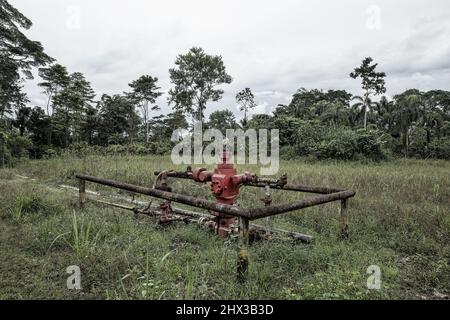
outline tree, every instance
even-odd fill
[[[22,91],[21,78],[21,72],[28,78],[33,79],[31,68],[53,62],[52,58],[45,54],[42,46],[39,42],[28,39],[20,29],[28,29],[32,26],[32,22],[5,0],[0,0],[0,121],[1,119],[0,127],[6,128],[6,121],[5,116],[11,114],[14,108],[24,106],[28,100],[26,96]],[[4,153],[7,134],[4,134],[1,142],[2,146],[2,165],[4,165],[5,159]]]
[[[67,146],[71,137],[75,141],[80,142],[81,129],[85,115],[87,109],[91,104],[95,94],[89,82],[85,78],[83,74],[79,72],[75,72],[69,75],[69,84],[56,94],[54,96],[53,101],[54,107],[56,111],[54,119],[55,124],[64,134],[65,138],[62,146]]]
[[[364,130],[365,128],[366,130],[367,119],[369,114],[372,114],[373,109],[377,107],[377,103],[372,101],[369,97],[353,96],[351,100],[356,101],[358,101],[351,106],[352,110],[358,114],[357,118],[355,119],[360,121],[361,117],[363,121]],[[359,122],[357,122],[353,124],[355,125]]]
[[[271,128],[273,120],[273,119],[274,118],[267,114],[255,114],[248,122],[248,127],[254,129],[258,130],[261,129],[267,129]]]
[[[226,129],[234,129],[238,127],[238,125],[236,122],[234,114],[229,110],[217,110],[210,114],[209,119],[209,121],[207,125],[209,129],[210,128],[219,129],[222,133],[226,133]]]
[[[6,56],[25,74],[27,78],[33,78],[31,71],[30,71],[32,67],[36,67],[41,65],[45,65],[52,62],[53,58],[44,53],[43,47],[40,42],[29,40],[21,30],[22,29],[28,30],[32,25],[31,21],[5,0],[0,0],[0,50],[1,54]]]
[[[290,116],[305,119],[309,119],[313,117],[312,112],[312,106],[316,103],[322,100],[327,99],[322,91],[317,89],[309,90],[304,88],[300,88],[293,96],[291,101],[288,106],[282,105],[275,109],[274,115],[279,116]]]
[[[363,114],[363,109],[360,109],[358,105],[356,104],[355,104],[351,106],[349,110],[349,123],[352,128],[359,126],[359,124],[363,122],[364,115]]]
[[[19,129],[19,136],[23,136],[28,126],[30,119],[32,109],[31,108],[26,106],[21,106],[23,107],[18,108],[15,113],[16,117],[13,121],[13,125],[17,128]]]
[[[395,125],[395,119],[394,115],[395,111],[395,105],[393,101],[388,101],[387,96],[382,96],[379,102],[376,102],[374,107],[375,107],[378,116],[377,123],[379,129],[389,132],[392,136]]]
[[[0,122],[1,120],[0,126],[6,128],[6,123],[5,119],[8,115],[12,114],[14,108],[18,105],[24,104],[27,100],[25,95],[21,92],[21,87],[22,89],[20,75],[18,71],[18,66],[5,56],[0,54]]]
[[[97,143],[98,143],[98,139],[99,131],[101,124],[101,118],[99,115],[98,111],[95,107],[88,105],[86,109],[83,121],[81,124],[80,132],[81,136],[81,140],[86,142],[91,145]]]
[[[173,132],[178,129],[188,129],[188,124],[185,117],[183,113],[179,111],[175,111],[177,112],[170,113],[166,115],[160,115],[155,117],[151,120],[152,124],[152,136],[154,140],[159,141],[170,141],[172,137]]]
[[[347,126],[349,121],[349,110],[343,104],[338,102],[337,103],[323,102],[322,103],[325,107],[318,118],[324,123],[328,124],[333,127]]]
[[[355,79],[359,77],[362,79],[362,88],[364,92],[364,129],[368,128],[367,127],[367,117],[369,97],[372,95],[382,94],[386,92],[385,83],[384,77],[387,75],[383,72],[376,72],[377,63],[372,63],[373,59],[370,57],[366,57],[362,62],[361,66],[354,69],[354,71],[350,73],[350,77]]]
[[[401,131],[401,139],[404,144],[405,148],[405,157],[409,157],[410,135],[412,126],[420,117],[420,107],[423,102],[421,93],[417,90],[410,90],[402,94],[394,96],[397,102],[396,116],[399,120],[398,121],[399,127]]]
[[[321,115],[325,110],[327,104],[333,104],[338,103],[347,107],[352,96],[352,94],[342,90],[328,90],[327,92],[317,89],[308,90],[304,88],[300,88],[293,96],[291,102],[287,106],[279,104],[274,113],[275,116],[289,116],[303,119],[304,120],[312,120]]]
[[[246,127],[247,125],[247,114],[250,109],[254,109],[256,106],[256,104],[254,100],[254,96],[250,89],[251,88],[245,88],[236,95],[236,100],[240,106],[240,110],[245,112],[244,113],[244,118],[242,122],[243,126]]]
[[[41,43],[28,39],[22,31],[22,29],[28,29],[32,26],[32,22],[5,0],[0,0],[0,110],[2,114],[10,113],[13,105],[23,104],[26,99],[25,95],[21,93],[21,77],[20,72],[24,74],[27,79],[33,79],[31,68],[47,64],[53,61],[51,57],[44,53]]]
[[[49,116],[45,114],[45,112],[42,108],[38,107],[34,107],[31,111],[28,123],[27,124],[27,129],[35,146],[44,145],[48,143],[51,127],[50,128],[51,123],[50,122],[51,120]],[[38,157],[40,155],[34,154],[34,157]]]
[[[136,128],[140,121],[139,117],[136,113],[134,104],[132,102],[126,95],[115,95],[111,96],[104,94],[101,98],[99,104],[101,120],[101,127],[99,133],[99,140],[105,145],[110,143],[112,137],[119,138],[120,142],[124,142],[128,139],[131,143],[137,132]],[[118,142],[116,138],[114,142]]]
[[[426,131],[426,136],[427,145],[430,143],[433,136],[444,136],[446,133],[444,128],[450,124],[450,92],[441,90],[432,90],[422,94],[423,99],[424,103],[422,104],[421,117],[420,122]]]
[[[174,104],[174,109],[192,115],[194,120],[199,120],[203,125],[204,111],[209,100],[214,101],[220,100],[223,94],[223,90],[215,88],[222,84],[228,84],[232,82],[231,76],[226,73],[225,66],[221,56],[214,56],[206,54],[202,48],[196,47],[192,47],[187,54],[179,55],[175,62],[175,67],[169,70],[170,78],[174,87],[169,90],[169,104]]]
[[[50,103],[54,95],[57,95],[60,90],[68,86],[70,81],[70,78],[68,73],[66,67],[59,64],[54,64],[47,67],[39,68],[39,76],[45,81],[38,83],[39,86],[44,88],[44,92],[48,97],[46,109],[47,111],[47,115],[50,115]]]
[[[162,92],[157,91],[161,88],[156,85],[158,78],[148,75],[144,75],[128,85],[134,90],[129,94],[131,98],[139,107],[143,116],[145,128],[146,143],[149,141],[149,103],[155,103],[157,98],[162,95]],[[151,108],[151,110],[159,110],[160,108],[156,105]]]

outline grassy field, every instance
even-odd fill
[[[355,190],[357,195],[349,201],[350,240],[339,240],[338,203],[332,203],[278,216],[273,219],[274,225],[313,235],[314,243],[307,245],[278,240],[255,242],[250,248],[250,266],[249,281],[245,284],[236,283],[237,240],[223,241],[194,225],[177,224],[163,227],[150,218],[135,219],[131,213],[89,202],[83,210],[79,208],[75,191],[59,188],[59,184],[78,185],[73,173],[82,172],[151,187],[154,177],[152,171],[177,167],[172,165],[169,157],[101,157],[92,156],[84,158],[62,158],[23,162],[14,168],[0,170],[0,299],[52,298],[71,299],[352,299],[429,299],[444,298],[450,296],[450,161],[397,160],[383,163],[323,162],[284,161],[279,173],[287,172],[290,183],[343,187]],[[208,187],[187,181],[173,182],[174,191],[209,198]],[[80,265],[82,290],[67,290],[66,285],[66,268],[71,265]],[[261,205],[261,190],[248,187],[243,190],[238,202],[243,206]],[[381,290],[367,290],[367,270],[371,264],[381,267]],[[88,183],[86,188],[99,191],[106,198],[117,195],[119,191]],[[299,194],[273,192],[274,203],[297,199]],[[250,169],[257,171],[255,166],[239,166]],[[130,197],[125,192],[119,194],[123,197]]]

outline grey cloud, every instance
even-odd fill
[[[145,1],[98,0],[94,1],[28,0],[9,0],[34,22],[33,28],[28,32],[31,37],[42,42],[47,51],[72,72],[79,71],[84,73],[98,93],[119,93],[128,90],[128,83],[142,74],[150,74],[158,77],[163,91],[167,92],[170,87],[168,72],[178,54],[186,52],[191,46],[201,46],[209,53],[222,55],[228,71],[234,78],[233,84],[223,86],[225,93],[221,102],[209,104],[209,112],[226,107],[234,111],[240,117],[234,98],[235,94],[246,86],[254,91],[261,110],[268,113],[279,103],[287,103],[298,88],[345,89],[355,94],[360,94],[360,82],[348,77],[349,72],[366,56],[371,56],[378,62],[381,70],[387,73],[388,94],[392,95],[410,87],[427,88],[447,88],[450,81],[449,59],[450,53],[450,5],[447,0],[436,0],[431,3],[423,0],[304,1],[288,0],[281,1],[247,0]],[[380,9],[380,29],[367,28],[368,15],[367,9],[371,4]],[[26,84],[26,89],[33,104],[43,104],[36,80]],[[72,6],[79,9],[80,29],[67,28]],[[164,112],[170,111],[166,95],[157,100]]]

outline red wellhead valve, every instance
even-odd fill
[[[198,168],[193,171],[192,176],[195,181],[200,182],[204,182],[211,181],[211,191],[218,203],[234,205],[236,197],[239,195],[239,188],[243,183],[255,181],[256,175],[247,171],[239,175],[231,162],[230,164],[230,152],[224,151],[222,156],[222,160],[214,170],[215,171],[208,171],[204,168]],[[214,226],[219,236],[226,238],[230,232],[235,233],[237,229],[236,221],[235,217],[217,212],[210,212],[217,217],[217,219]]]

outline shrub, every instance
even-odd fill
[[[299,155],[307,155],[316,154],[319,147],[320,143],[323,139],[327,131],[326,128],[315,121],[303,121],[301,125],[298,129],[296,133],[295,147],[296,151]]]
[[[4,164],[9,165],[13,164],[15,158],[21,158],[29,156],[29,150],[32,146],[32,142],[29,138],[25,136],[21,136],[14,132],[8,134],[0,130],[0,165]]]
[[[99,155],[158,155],[169,154],[173,146],[171,142],[160,142],[157,141],[153,142],[143,143],[119,144],[115,144],[107,146],[93,146],[86,143],[81,143],[73,144],[64,151],[64,153],[74,156]]]
[[[270,129],[272,128],[279,129],[279,134],[280,144],[285,145],[291,143],[298,135],[298,131],[303,127],[305,122],[297,118],[286,116],[274,117],[273,124],[269,127],[263,129]]]
[[[55,149],[49,148],[48,148],[44,151],[43,156],[46,160],[47,159],[55,157],[59,154],[58,153]]]
[[[7,142],[7,146],[10,151],[12,157],[20,158],[24,157],[28,157],[29,153],[29,149],[32,145],[32,142],[29,138],[25,136],[21,136],[13,133],[9,135]]]
[[[357,152],[363,155],[367,158],[374,160],[383,160],[386,156],[383,148],[386,142],[385,134],[378,130],[368,130],[360,129],[356,131],[356,136]]]
[[[420,127],[415,127],[411,132],[409,136],[410,145],[409,143],[408,157],[409,156],[421,158],[427,157],[429,153],[428,151],[427,140],[426,130],[424,128]],[[404,150],[404,146],[402,146],[403,148]]]
[[[282,159],[287,160],[293,159],[297,157],[298,157],[297,149],[296,146],[288,145],[286,146],[281,146],[280,149],[279,154]]]
[[[430,157],[434,158],[443,159],[450,159],[450,139],[445,137],[443,137],[436,139],[432,140],[429,146],[429,151]]]
[[[353,159],[356,153],[358,152],[357,137],[355,132],[351,130],[345,129],[337,129],[329,132],[325,139],[319,145],[316,155],[319,159],[323,159],[328,158],[335,159],[348,160]]]
[[[33,144],[28,150],[30,159],[33,159],[50,158],[58,155],[58,152],[54,149],[47,147],[49,146],[43,145]]]
[[[367,130],[361,129],[355,131],[349,128],[343,127],[338,128],[325,126],[316,121],[302,121],[302,125],[297,130],[295,143],[282,146],[279,154],[284,158],[290,158],[302,156],[313,156],[319,159],[353,160],[365,158],[377,161],[385,158],[384,144],[386,138],[380,130]]]

